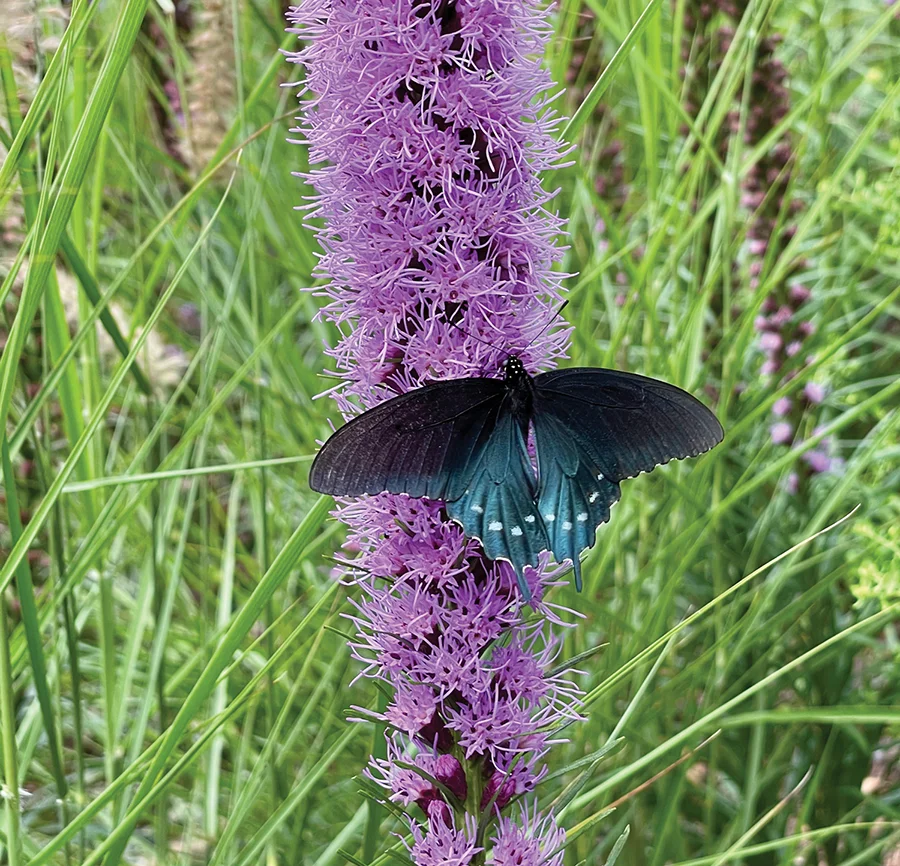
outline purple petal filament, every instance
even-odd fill
[[[539,65],[550,31],[538,4],[522,0],[305,0],[287,15],[306,45],[289,58],[306,68],[303,126],[312,169],[303,175],[316,190],[305,210],[316,222],[322,253],[317,273],[326,278],[324,314],[343,335],[330,354],[343,381],[333,394],[345,417],[432,380],[495,374],[510,351],[518,354],[531,373],[550,367],[565,353],[568,331],[547,329],[560,299],[560,274],[552,271],[561,224],[537,178],[561,156],[546,98],[549,78]],[[579,689],[551,669],[560,647],[552,626],[562,624],[542,595],[554,575],[544,566],[526,572],[536,611],[522,605],[511,566],[485,559],[479,545],[446,518],[442,503],[385,494],[341,503],[337,513],[349,530],[342,572],[359,584],[352,651],[366,674],[390,684],[393,695],[382,717],[388,726],[388,758],[372,761],[368,772],[411,817],[410,855],[417,865],[482,863],[491,848],[496,863],[557,863],[564,834],[552,820],[521,804],[546,771],[542,760],[560,724],[577,717]]]

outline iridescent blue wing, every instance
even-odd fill
[[[620,497],[619,484],[609,478],[587,448],[573,435],[569,421],[543,410],[536,413],[534,422],[540,484],[538,494],[538,509],[545,526],[554,558],[560,562],[569,559],[573,564],[576,589],[581,592],[582,582],[579,554],[594,545],[597,526],[609,520],[611,507]]]
[[[490,437],[477,453],[467,485],[461,496],[446,503],[447,515],[461,524],[467,535],[480,541],[488,558],[508,560],[515,569],[519,587],[526,601],[531,595],[524,577],[524,566],[537,564],[539,552],[549,549],[550,544],[535,501],[535,480],[527,450],[523,425],[503,403]]]
[[[697,455],[711,449],[723,439],[723,431],[714,414],[688,393],[667,383],[630,373],[590,368],[574,368],[542,374],[535,378],[534,422],[539,481],[537,500],[555,559],[573,561],[577,589],[581,587],[579,553],[594,545],[597,526],[609,519],[611,505],[620,498],[619,482],[672,460]]]
[[[310,471],[309,486],[318,492],[346,496],[389,492],[436,499],[455,499],[463,494],[478,458],[493,432],[505,394],[503,382],[497,379],[468,378],[436,382],[391,399],[356,417],[333,434],[320,449]]]

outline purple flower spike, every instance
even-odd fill
[[[552,367],[567,349],[568,330],[547,328],[560,301],[560,274],[552,272],[560,224],[537,177],[560,158],[546,92],[551,80],[539,63],[550,33],[545,6],[532,0],[304,0],[287,14],[306,46],[288,57],[306,70],[301,134],[309,147],[310,171],[304,175],[315,191],[303,209],[316,223],[323,252],[316,272],[325,278],[323,316],[338,326],[342,337],[330,353],[343,382],[332,394],[346,417],[429,381],[496,373],[509,352],[517,353],[531,373]],[[494,863],[536,863],[557,848],[563,832],[535,812],[512,824],[505,811],[513,797],[527,797],[546,772],[543,760],[556,728],[578,717],[579,689],[552,671],[561,644],[551,629],[563,623],[543,595],[559,573],[543,566],[525,572],[534,599],[527,624],[513,570],[507,563],[489,561],[435,501],[384,494],[341,503],[337,513],[348,529],[340,577],[359,586],[351,618],[357,633],[350,649],[367,675],[385,682],[393,694],[381,718],[389,726],[387,759],[372,760],[366,774],[409,814],[413,842],[410,857],[419,866],[481,862],[492,844]]]
[[[765,332],[760,339],[760,347],[765,351],[774,354],[782,348],[783,342],[782,338],[778,333],[770,332]]]
[[[804,459],[814,473],[823,473],[829,471],[832,462],[830,456],[823,451],[813,449],[804,454]]]
[[[786,66],[778,55],[781,40],[776,32],[760,39],[749,81],[751,108],[747,115],[744,132],[745,144],[758,146],[778,131],[778,137],[745,176],[740,200],[749,220],[746,239],[747,284],[752,291],[759,290],[766,260],[786,256],[797,230],[797,216],[805,209],[805,203],[793,197],[792,176],[796,157],[792,133],[778,130],[781,122],[789,113],[791,97]],[[790,260],[778,281],[766,281],[766,293],[754,322],[760,353],[760,372],[769,385],[780,386],[792,380],[812,359],[809,339],[815,332],[815,324],[808,318],[813,311],[813,289],[801,280],[809,262],[799,256]],[[705,65],[715,71],[731,45],[734,30],[711,18],[715,8],[727,18],[740,19],[747,4],[688,0],[684,24],[686,29],[682,60],[709,55]],[[792,445],[795,431],[803,431],[807,414],[825,399],[825,387],[812,382],[805,387],[802,399],[779,398],[772,407],[775,420],[770,429],[772,441],[780,445]],[[793,476],[787,488],[796,493],[809,475],[834,469],[832,464],[813,450]],[[741,129],[740,114],[733,109],[715,144],[723,155],[729,151],[728,137]],[[700,105],[705,99],[704,82],[714,78],[705,74],[689,76],[689,104]]]

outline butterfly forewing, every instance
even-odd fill
[[[603,369],[573,368],[539,375],[535,379],[535,416],[550,415],[562,422],[608,479],[616,483],[674,459],[696,456],[712,448],[723,439],[723,431],[714,414],[687,392],[661,381],[633,374]]]
[[[310,486],[318,492],[346,496],[390,492],[441,499],[460,495],[472,471],[472,464],[491,437],[505,392],[503,383],[497,379],[471,378],[445,381],[425,386],[390,400],[358,416],[336,432],[321,448],[310,471]]]
[[[534,478],[521,425],[518,419],[504,405],[499,413],[494,431],[473,462],[471,475],[461,496],[446,504],[448,516],[460,523],[468,536],[479,539],[489,558],[509,560],[515,568],[520,587],[526,599],[531,595],[522,575],[525,565],[536,565],[540,551],[549,549],[549,542],[535,502]]]

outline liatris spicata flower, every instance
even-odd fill
[[[752,212],[747,244],[751,288],[757,288],[767,258],[773,261],[785,251],[796,227],[792,217],[803,207],[799,200],[791,198],[791,172],[794,155],[789,133],[785,133],[774,147],[755,164],[745,178],[742,205]],[[776,285],[771,286],[755,324],[759,334],[759,346],[765,357],[760,371],[776,383],[795,375],[809,359],[804,343],[816,330],[807,313],[811,290],[799,280],[799,273],[807,264],[802,258],[797,258]],[[789,112],[790,95],[786,85],[787,70],[775,54],[781,39],[771,36],[760,41],[751,84],[750,110],[744,135],[747,145],[753,146],[770,134]],[[803,438],[796,435],[803,425],[814,426],[809,416],[826,397],[826,389],[819,383],[810,381],[798,395],[776,401],[772,410],[777,419],[770,428],[773,444],[789,446]],[[832,444],[827,442],[804,454],[802,468],[791,476],[788,489],[797,490],[803,477],[828,471],[841,464],[830,455]]]
[[[784,253],[796,229],[793,218],[803,205],[791,196],[791,172],[794,156],[790,133],[784,133],[771,149],[752,166],[744,180],[741,205],[751,213],[746,244],[750,289],[757,289],[767,261],[772,263]],[[804,342],[816,330],[807,313],[811,292],[798,278],[807,263],[798,257],[783,274],[777,285],[770,286],[755,325],[760,335],[758,344],[765,356],[760,371],[772,382],[779,383],[796,374],[805,361]],[[786,85],[787,71],[776,54],[781,39],[776,33],[761,39],[757,45],[751,77],[738,92],[738,99],[743,101],[745,86],[750,88],[747,119],[742,129],[740,103],[734,106],[717,138],[717,150],[724,156],[728,153],[731,137],[742,132],[745,151],[766,139],[790,111],[790,94]],[[693,57],[689,78],[687,110],[695,112],[707,94],[702,69],[715,72],[731,44],[735,27],[748,5],[742,0],[693,0],[688,4],[685,19],[686,38],[682,57],[687,62]],[[803,438],[797,434],[802,424],[809,426],[808,413],[825,399],[825,389],[819,383],[809,383],[798,397],[778,400],[773,407],[774,420],[769,429],[773,444],[789,446]],[[840,464],[830,457],[828,444],[805,454],[803,476],[824,471]],[[796,490],[801,475],[793,475],[789,486]]]
[[[549,83],[539,64],[549,30],[536,3],[511,0],[306,0],[288,14],[308,45],[290,58],[307,69],[304,131],[314,168],[306,176],[317,189],[308,213],[322,220],[320,273],[328,277],[325,313],[345,334],[331,353],[345,382],[334,394],[346,417],[429,380],[492,373],[513,349],[532,372],[547,367],[563,353],[568,333],[545,331],[559,298],[559,276],[551,271],[559,224],[536,177],[559,158],[542,92]],[[509,803],[531,791],[544,773],[543,757],[561,723],[577,716],[577,688],[550,669],[560,646],[551,629],[561,622],[542,597],[552,573],[526,571],[538,616],[526,622],[511,566],[483,558],[478,544],[447,519],[441,503],[386,494],[349,502],[337,511],[349,529],[344,573],[358,581],[353,650],[367,674],[389,683],[394,693],[382,717],[389,727],[387,759],[372,762],[367,774],[388,790],[390,799],[410,810],[412,859],[419,865],[483,863],[492,847],[495,862],[538,863],[560,845],[561,832],[550,819],[513,810]]]

